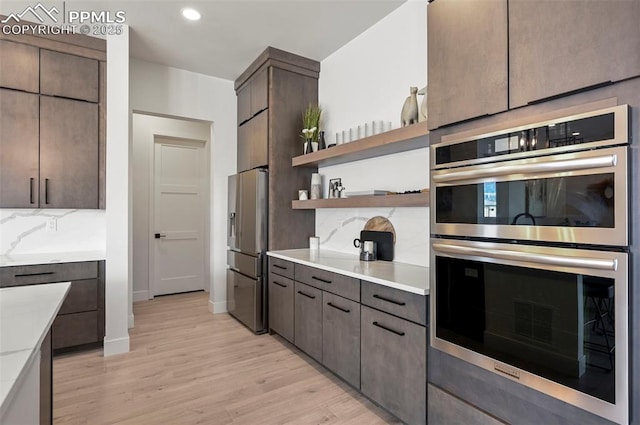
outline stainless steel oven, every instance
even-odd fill
[[[627,423],[629,415],[628,302],[629,188],[628,178],[629,106],[624,105],[488,132],[480,131],[443,137],[442,142],[431,147],[431,346],[617,423]]]

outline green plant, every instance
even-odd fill
[[[303,128],[301,137],[306,141],[309,140],[313,142],[317,142],[319,137],[320,125],[320,121],[322,110],[319,105],[312,105],[310,104],[307,108],[302,115],[303,124]]]

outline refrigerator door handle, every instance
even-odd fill
[[[236,233],[236,213],[232,211],[229,215],[229,237],[235,237]]]

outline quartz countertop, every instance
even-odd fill
[[[266,255],[273,257],[345,275],[401,290],[421,295],[429,295],[429,268],[405,263],[382,261],[360,261],[359,257],[355,255],[320,249],[316,251],[308,249],[292,249],[288,250],[270,251]]]
[[[105,260],[105,251],[71,251],[69,252],[37,253],[31,254],[18,254],[0,255],[0,267],[22,266],[29,265],[77,262]]]
[[[63,302],[70,287],[70,282],[5,288],[0,289],[0,418],[4,416],[6,411],[33,361],[38,358],[39,349],[51,326]]]

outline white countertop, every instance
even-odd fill
[[[18,254],[0,255],[0,267],[32,265],[58,263],[80,262],[89,261],[97,261],[105,259],[105,251],[72,251],[70,252],[38,253],[36,254]]]
[[[60,308],[70,287],[70,282],[5,288],[0,289],[0,419],[4,415],[6,410],[22,381],[26,372],[38,354],[40,347]]]
[[[368,281],[420,295],[429,295],[429,268],[405,263],[382,261],[359,261],[359,256],[332,251],[324,250],[312,251],[308,249],[293,249],[291,250],[269,251],[267,255],[289,261],[302,264]]]

